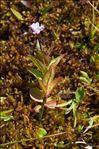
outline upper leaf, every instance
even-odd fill
[[[42,76],[42,72],[36,69],[32,68],[28,70],[29,72],[33,74],[36,78],[42,80],[43,74]]]
[[[16,10],[12,8],[11,9],[12,13],[20,20],[24,20],[22,15]]]
[[[52,82],[49,83],[47,87],[46,96],[49,96],[54,88],[64,79],[61,77],[57,77],[59,78],[55,78]]]
[[[87,73],[83,71],[80,71],[81,75],[87,79],[89,79],[89,77]]]
[[[90,79],[87,73],[83,71],[80,71],[80,72],[82,76],[80,76],[80,80],[83,82],[85,82],[90,85],[92,81],[91,77]]]
[[[75,94],[76,100],[75,98],[76,103],[79,103],[84,97],[84,91],[83,87],[79,87],[79,89],[78,87]]]
[[[43,75],[47,70],[46,65],[45,65],[40,61],[34,57],[33,56],[29,56],[29,58],[34,64],[42,73]]]
[[[47,87],[50,82],[54,79],[55,73],[55,67],[51,66],[47,72],[45,74],[42,81],[43,81],[43,84]]]

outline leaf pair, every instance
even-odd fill
[[[84,96],[84,91],[83,87],[79,87],[79,89],[78,87],[75,93],[75,97],[72,101],[71,100],[69,104],[70,106],[71,107],[67,108],[66,114],[67,114],[72,111],[73,112],[74,122],[74,127],[76,127],[77,121],[77,109],[81,101],[83,100]]]
[[[37,68],[38,69],[32,68],[28,70],[28,71],[34,75],[38,80],[39,84],[41,88],[44,92],[45,96],[49,96],[54,88],[62,81],[62,77],[59,77],[54,79],[55,75],[56,67],[60,61],[64,56],[65,55],[60,55],[62,56],[58,56],[58,57],[51,60],[48,66],[47,66],[41,62],[41,61],[36,58],[32,56],[29,56],[29,59],[32,60],[32,61],[35,65]]]
[[[92,81],[91,77],[90,79],[87,73],[83,71],[80,71],[81,74],[80,79],[81,81],[87,83],[89,85],[91,85]]]
[[[79,89],[78,87],[75,93],[75,100],[74,98],[72,105],[73,103],[72,107],[73,105],[73,109],[74,123],[74,127],[76,127],[77,121],[77,109],[81,101],[83,100],[84,96],[84,88],[83,87],[79,87]]]
[[[13,111],[13,109],[11,109],[4,111],[0,112],[0,119],[6,122],[9,121],[14,118],[12,115],[7,115]]]

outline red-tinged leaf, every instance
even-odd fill
[[[55,109],[57,104],[57,101],[53,100],[46,102],[45,107],[52,109]]]
[[[50,77],[48,81],[47,86],[52,82],[55,76],[55,66],[52,65],[49,70],[51,69],[50,73]]]
[[[30,2],[32,1],[25,0],[21,0],[21,3],[28,8],[31,8],[32,3]]]
[[[55,73],[55,67],[51,66],[53,67],[50,67],[49,69],[44,76],[42,80],[44,85],[47,87],[50,82],[54,79]]]
[[[64,54],[60,56],[57,56],[59,57],[52,59],[54,60],[51,60],[50,64],[48,66],[48,70],[44,76],[43,81],[43,82],[47,88],[52,81],[53,81],[55,74],[55,69],[58,64],[60,61],[64,56]]]
[[[39,79],[38,81],[40,86],[44,93],[45,95],[46,93],[46,87],[43,82],[43,81]]]
[[[62,77],[57,77],[59,78],[55,78],[51,83],[50,82],[47,88],[46,96],[49,96],[52,91],[63,79]]]
[[[39,113],[41,108],[41,105],[38,105],[33,108],[34,112]]]

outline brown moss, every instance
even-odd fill
[[[34,77],[26,70],[30,67],[35,67],[27,58],[28,55],[34,55],[36,48],[36,40],[39,39],[44,51],[48,57],[56,57],[61,54],[65,53],[65,57],[58,66],[56,72],[56,76],[61,76],[66,79],[63,84],[59,85],[56,89],[52,94],[53,95],[58,92],[63,91],[61,96],[64,101],[68,101],[75,98],[74,93],[77,88],[82,85],[79,79],[80,74],[80,70],[86,71],[91,79],[92,77],[92,88],[98,89],[99,85],[98,81],[96,77],[96,73],[98,70],[98,59],[90,62],[90,58],[97,56],[97,51],[96,49],[98,40],[98,36],[97,31],[95,35],[91,40],[91,28],[90,24],[85,25],[87,20],[91,20],[92,16],[92,8],[88,4],[81,1],[79,3],[72,0],[63,0],[59,1],[49,0],[48,1],[44,0],[31,1],[30,3],[31,7],[26,7],[18,0],[7,1],[1,0],[1,10],[0,15],[1,19],[0,26],[0,77],[3,81],[2,85],[0,85],[0,97],[6,97],[0,104],[0,111],[6,111],[4,110],[14,109],[10,114],[15,118],[7,122],[1,120],[0,133],[1,131],[0,139],[0,143],[6,143],[11,141],[20,140],[26,138],[33,138],[37,137],[37,132],[39,127],[43,127],[47,131],[47,135],[56,134],[62,132],[66,132],[66,134],[40,139],[42,140],[37,139],[36,141],[24,141],[20,143],[10,145],[5,148],[18,148],[22,149],[26,148],[41,149],[68,148],[72,148],[76,149],[79,147],[73,144],[80,136],[90,143],[97,145],[98,132],[98,128],[96,127],[92,129],[87,133],[83,134],[83,129],[80,133],[77,129],[81,124],[85,129],[88,125],[88,117],[84,116],[91,113],[95,115],[99,114],[98,109],[99,101],[99,97],[98,92],[91,89],[85,87],[85,95],[84,100],[79,106],[77,110],[77,128],[73,129],[73,122],[74,120],[72,112],[66,115],[65,113],[66,109],[62,110],[56,109],[55,110],[45,109],[43,118],[41,122],[38,121],[38,114],[34,113],[33,109],[37,104],[32,101],[29,96],[29,90],[33,85],[38,85]],[[45,30],[39,35],[33,35],[31,30],[29,26],[34,22],[39,22],[45,26]],[[16,16],[10,11],[12,7],[21,13],[24,19],[23,21],[18,20]],[[95,23],[98,24],[98,19],[97,14],[95,14],[96,18]],[[70,91],[73,94],[69,94]],[[34,84],[32,82],[33,79]],[[89,138],[88,140],[87,135]]]

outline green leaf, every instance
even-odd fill
[[[89,78],[88,74],[86,72],[82,71],[80,71],[81,75],[84,77],[88,80]]]
[[[38,132],[38,136],[39,138],[43,138],[47,133],[47,131],[43,128],[39,128]]]
[[[33,56],[29,56],[29,58],[38,69],[38,70],[42,72],[42,74],[46,74],[45,73],[47,70],[46,66],[40,61],[34,57]]]
[[[99,70],[96,74],[96,77],[98,81],[99,79]]]
[[[77,99],[75,99],[76,103],[80,103],[81,101],[84,97],[84,91],[83,87],[79,87],[79,89],[78,87],[75,94],[75,98]]]
[[[77,121],[77,104],[74,102],[72,102],[73,111],[74,123],[74,127],[76,127]]]
[[[1,104],[7,97],[2,97],[1,95],[0,100]]]
[[[8,121],[14,118],[12,117],[14,116],[6,115],[12,112],[13,110],[14,109],[10,109],[5,111],[0,112],[0,119],[4,121]]]
[[[11,120],[14,119],[13,116],[7,115],[2,115],[4,116],[0,116],[0,119],[6,122]]]
[[[10,109],[5,111],[0,112],[0,116],[3,116],[12,112],[13,110],[14,109]]]
[[[88,78],[90,79],[86,79],[85,77],[80,77],[80,80],[83,82],[85,82],[90,85],[92,81],[92,79]]]
[[[84,127],[83,125],[82,125],[78,125],[77,130],[80,135],[83,131]]]
[[[0,88],[3,84],[3,82],[0,78]]]
[[[39,13],[42,15],[46,14],[48,12],[50,12],[48,11],[52,8],[49,6],[47,7],[45,7],[39,10]]]
[[[36,45],[37,50],[39,50],[40,52],[41,48],[40,45],[39,40],[37,40]]]
[[[90,85],[92,81],[91,77],[90,79],[87,73],[83,71],[80,71],[80,72],[82,76],[81,75],[80,80],[89,84]]]
[[[38,70],[33,68],[27,70],[29,71],[29,72],[33,74],[36,78],[42,80],[43,75],[41,74],[43,73]]]
[[[44,93],[45,95],[46,91],[46,87],[43,83],[42,80],[38,80],[40,86]]]
[[[42,100],[43,96],[43,94],[41,90],[39,88],[35,87],[36,88],[31,88],[29,92],[31,98],[35,101],[39,102],[43,102],[43,98]]]
[[[16,19],[23,20],[24,20],[22,15],[16,10],[12,8],[11,9],[12,13],[18,18]]]

